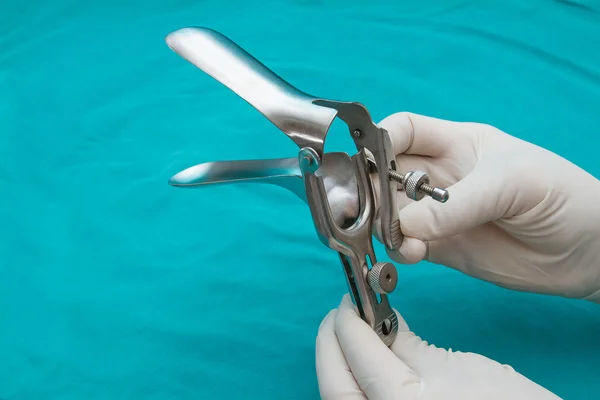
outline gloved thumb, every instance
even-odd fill
[[[422,388],[420,377],[388,348],[377,335],[358,315],[349,295],[345,295],[337,311],[335,323],[335,332],[346,361],[356,381],[368,399],[405,399],[409,400],[416,399]],[[400,317],[399,322],[399,330],[408,330],[406,323]]]
[[[406,238],[399,250],[400,257],[388,254],[398,262],[415,263],[423,260],[426,255],[426,242],[438,240],[459,234],[477,226],[526,211],[541,201],[542,196],[530,196],[537,191],[528,189],[526,192],[518,189],[528,182],[517,181],[512,173],[506,168],[501,167],[504,161],[489,159],[478,161],[473,170],[462,179],[447,189],[450,195],[449,200],[444,204],[427,197],[409,204],[399,211],[399,216],[402,232]]]

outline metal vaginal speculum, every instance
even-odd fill
[[[322,243],[338,253],[352,299],[362,317],[388,346],[394,341],[398,328],[397,318],[386,296],[395,289],[398,277],[395,267],[390,263],[377,261],[373,246],[373,223],[377,212],[380,223],[382,243],[390,250],[398,249],[403,239],[396,205],[397,191],[403,191],[415,201],[426,195],[444,203],[448,198],[448,192],[443,189],[430,186],[427,174],[421,171],[411,171],[403,175],[396,170],[395,156],[388,132],[375,124],[366,108],[361,103],[335,101],[312,96],[297,89],[277,75],[228,38],[210,28],[188,27],[170,33],[165,40],[172,50],[244,99],[291,139],[300,148],[296,156],[291,158],[206,162],[181,171],[170,179],[170,184],[179,187],[196,187],[218,183],[255,182],[274,184],[288,189],[308,204],[317,234]],[[352,156],[342,152],[324,152],[326,136],[335,118],[339,118],[347,125],[358,152]],[[374,187],[369,174],[377,173],[379,188]],[[378,208],[375,203],[375,189],[378,194]]]

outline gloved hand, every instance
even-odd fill
[[[585,299],[600,302],[600,181],[585,171],[556,154],[507,134],[491,126],[475,123],[459,123],[406,113],[398,113],[388,117],[378,124],[389,132],[393,142],[399,172],[423,170],[429,174],[433,185],[449,188],[450,197],[445,205],[427,197],[415,203],[399,192],[399,214],[404,241],[399,251],[388,255],[399,263],[415,263],[423,259],[459,270],[469,275],[511,289]]]
[[[413,400],[479,400],[483,399],[538,400],[554,400],[558,397],[516,372],[510,367],[473,353],[452,352],[429,345],[411,332],[398,312],[399,330],[397,338],[390,348],[386,347],[373,330],[358,316],[349,296],[345,295],[339,308],[330,312],[321,324],[316,342],[316,367],[320,393],[323,400],[392,399]]]

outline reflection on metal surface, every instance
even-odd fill
[[[221,161],[204,163],[183,170],[172,177],[169,182],[172,186],[194,188],[212,184],[249,183],[262,183],[276,185],[287,189],[306,202],[306,193],[298,159],[294,158],[258,160]],[[323,179],[329,203],[331,207],[334,219],[338,226],[346,227],[352,224],[358,217],[358,189],[351,159],[346,153],[326,153],[323,158],[323,165],[319,168],[318,173]]]
[[[184,28],[169,34],[166,39],[168,46],[185,59],[227,87],[249,103],[287,135],[300,147],[312,147],[322,156],[326,136],[330,126],[336,115],[336,110],[313,104],[314,97],[300,91],[285,81],[228,38],[213,30],[206,28]]]
[[[396,163],[391,140],[388,133],[373,122],[368,110],[361,103],[327,100],[306,94],[285,81],[232,41],[216,31],[206,28],[192,27],[178,30],[166,36],[167,45],[185,59],[224,85],[244,99],[293,140],[299,149],[298,157],[280,159],[212,162],[197,165],[180,172],[171,178],[170,184],[179,187],[197,187],[215,184],[249,182],[274,184],[288,189],[308,204],[318,237],[325,245],[338,252],[352,298],[361,316],[375,331],[386,345],[390,345],[397,335],[398,322],[386,295],[396,287],[397,275],[391,264],[377,262],[372,243],[372,225],[378,213],[383,244],[390,250],[398,249],[403,240],[396,204],[398,190],[403,190],[416,199],[424,195],[448,199],[443,189],[429,187],[427,175],[419,170],[403,175],[396,171]],[[358,151],[353,157],[343,153],[324,153],[325,138],[336,116],[345,122]],[[375,192],[368,173],[377,173],[379,182],[378,211],[375,202]]]

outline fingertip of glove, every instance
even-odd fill
[[[430,198],[425,198],[421,200],[412,202],[399,210],[398,214],[401,226],[401,231],[406,235],[413,237],[420,237],[423,235],[427,235],[428,231],[427,229],[430,223],[435,217],[432,207],[438,206],[441,204]]]
[[[394,154],[400,154],[405,152],[410,146],[413,140],[414,130],[410,117],[410,113],[406,112],[397,112],[383,119],[378,125],[384,129],[387,130],[391,138],[394,151]]]
[[[339,307],[339,311],[344,312],[348,311],[351,313],[356,314],[356,308],[354,304],[350,295],[351,294],[345,293],[342,297]]]
[[[355,320],[359,320],[362,322],[358,315],[356,308],[353,303],[349,295],[345,295],[342,300],[337,313],[335,316],[335,323],[336,331],[345,330],[349,324],[353,324]]]
[[[325,329],[332,325],[335,320],[336,315],[338,310],[336,309],[331,309],[323,319],[320,324],[318,329],[318,333],[320,333]]]
[[[427,253],[427,244],[419,239],[405,236],[402,244],[398,250],[392,251],[386,249],[388,256],[393,260],[401,264],[415,264],[423,260]]]

